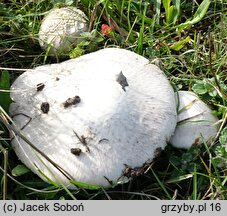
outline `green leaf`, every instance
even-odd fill
[[[12,174],[14,176],[20,176],[25,174],[31,171],[24,165],[17,165],[14,169],[13,167]]]
[[[170,4],[171,0],[164,0],[162,1],[164,8],[167,15],[169,11]],[[168,15],[167,16],[168,16]]]
[[[223,145],[226,145],[227,148],[227,127],[223,129],[219,138],[219,142]]]
[[[221,132],[219,139],[219,143],[218,144],[214,146],[215,157],[212,158],[212,162],[215,166],[225,168],[227,165],[227,127],[225,127]]]
[[[10,85],[9,73],[7,71],[3,71],[1,74],[0,84],[0,88],[3,89],[9,89]]]
[[[163,183],[156,174],[151,167],[151,170],[159,185],[163,190],[169,199],[171,200],[171,197],[168,191]]]
[[[199,82],[195,84],[194,84],[192,88],[193,91],[197,94],[206,94],[207,92],[207,90],[203,82]]]
[[[182,49],[186,43],[188,43],[191,39],[189,35],[188,37],[187,37],[184,39],[177,42],[173,44],[170,48],[176,51],[178,51]]]
[[[209,81],[205,79],[204,81],[204,85],[208,93],[211,97],[216,97],[218,93],[217,92],[213,85],[211,85],[215,83],[214,79],[210,78],[212,79],[209,79]]]
[[[70,6],[75,2],[72,0],[65,0],[65,5]]]
[[[84,49],[82,49],[82,48],[78,46],[72,50],[69,54],[69,56],[71,59],[79,57],[83,55],[84,53]]]
[[[193,17],[192,22],[195,23],[199,22],[205,15],[208,9],[211,2],[210,0],[203,0],[203,1],[198,8]]]
[[[173,0],[173,4],[171,6],[171,0],[162,0],[166,15],[166,25],[168,25],[175,24],[179,16],[180,12],[180,0]]]
[[[143,16],[141,21],[141,25],[138,39],[138,44],[137,51],[138,49],[138,54],[141,54],[142,56],[143,52],[143,45],[144,37],[145,21],[146,13],[147,9],[147,5],[146,4],[143,10]]]
[[[166,16],[166,24],[169,25],[170,10],[170,4],[171,0],[163,0],[162,2],[165,10]]]
[[[203,1],[198,8],[194,15],[192,19],[186,21],[186,22],[179,25],[178,28],[181,30],[199,22],[205,15],[208,9],[211,2],[210,0],[203,0]]]
[[[74,180],[70,181],[70,182],[75,185],[86,189],[97,190],[101,188],[100,186],[94,185],[89,184],[77,181]]]
[[[154,2],[155,12],[156,12],[154,16],[154,17],[156,24],[159,24],[160,19],[161,15],[160,17],[161,11],[161,0],[157,0]]]
[[[174,0],[174,12],[173,21],[172,19],[173,24],[175,24],[180,14],[180,8],[181,0]]]
[[[169,7],[168,18],[167,23],[170,24],[173,22],[174,17],[175,13],[174,6],[173,5]]]
[[[3,71],[0,75],[0,106],[7,112],[8,112],[9,106],[12,101],[10,97],[9,88],[10,90],[10,77],[9,72],[5,71]]]
[[[175,178],[170,179],[165,182],[168,183],[177,183],[181,181],[183,181],[189,178],[192,178],[193,176],[193,174],[186,174],[184,175],[175,177]]]

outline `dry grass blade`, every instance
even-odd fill
[[[69,180],[73,180],[73,177],[66,171],[60,166],[52,160],[44,153],[41,151],[21,133],[22,132],[11,125],[9,123],[7,120],[7,119],[11,121],[13,123],[12,119],[6,114],[4,110],[0,107],[1,114],[0,116],[0,120],[5,126],[12,135],[13,133],[13,136],[17,135],[18,136],[22,139],[30,146],[42,156],[47,160],[57,169]]]
[[[1,144],[0,142],[0,152],[2,152],[4,156],[4,166],[3,170],[2,170],[4,174],[3,175],[3,200],[6,200],[7,198],[7,175],[8,159],[8,152]]]

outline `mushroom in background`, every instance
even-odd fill
[[[43,50],[47,51],[48,55],[55,56],[60,56],[65,55],[75,47],[81,40],[81,33],[88,31],[88,19],[84,13],[80,10],[74,7],[65,7],[61,8],[56,8],[51,11],[43,20],[38,34],[39,36],[39,41],[40,45]]]
[[[45,65],[27,71],[17,78],[11,88],[11,97],[14,102],[10,107],[10,113],[17,128],[21,129],[24,136],[53,161],[69,173],[75,181],[106,187],[117,184],[124,176],[129,177],[142,170],[145,164],[150,163],[155,157],[158,151],[164,148],[174,132],[176,124],[176,107],[174,93],[170,84],[164,73],[156,66],[143,57],[127,50],[116,48],[108,48],[57,64]],[[52,180],[69,188],[73,187],[68,179],[48,161],[31,147],[19,136],[15,135],[12,141],[12,145],[21,161],[35,173],[46,181]]]
[[[170,142],[174,147],[189,149],[192,145],[199,144],[203,142],[210,142],[216,135],[218,131],[218,120],[212,113],[210,109],[204,102],[199,99],[197,95],[192,92],[186,91],[178,91],[176,94],[176,100],[179,105],[178,111],[177,122],[177,126],[173,136],[171,137]]]

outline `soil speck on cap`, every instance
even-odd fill
[[[191,145],[198,145],[200,142],[200,138],[199,137],[195,139],[193,144]]]
[[[130,177],[136,177],[144,174],[145,168],[145,166],[139,167],[137,167],[133,168],[127,165],[125,165],[125,168],[123,172],[123,175],[129,178]]]
[[[158,157],[161,153],[162,151],[162,147],[161,149],[160,147],[156,149],[154,153],[154,158]]]
[[[76,96],[72,98],[68,98],[63,104],[64,108],[67,108],[72,105],[75,105],[81,101],[79,100],[81,100],[79,96]]]
[[[127,78],[123,75],[122,70],[117,77],[116,81],[121,85],[123,90],[126,91],[125,87],[128,86],[129,86],[127,80]]]
[[[41,105],[41,109],[43,113],[47,114],[49,111],[49,103],[47,102],[43,102]]]
[[[40,84],[37,84],[37,91],[42,91],[45,86],[46,85],[42,83],[38,83]]]
[[[82,152],[80,148],[71,148],[71,153],[77,156],[79,156],[81,153]]]

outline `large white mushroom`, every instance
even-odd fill
[[[189,149],[192,145],[199,144],[206,142],[208,145],[217,134],[218,130],[218,118],[213,115],[211,110],[204,102],[199,99],[197,95],[192,92],[186,91],[178,91],[176,94],[176,99],[179,104],[178,111],[178,115],[177,126],[173,136],[171,137],[170,142],[174,147]]]
[[[88,31],[88,19],[86,15],[80,10],[74,7],[64,7],[62,8],[56,8],[51,11],[44,19],[41,24],[40,29],[38,34],[39,36],[39,42],[41,47],[46,50],[49,55],[58,56],[64,55],[68,53],[77,44],[81,41],[81,33]]]
[[[66,170],[74,180],[85,183],[105,187],[118,182],[122,175],[130,176],[134,170],[152,161],[158,150],[164,149],[175,129],[176,123],[176,108],[173,89],[162,71],[143,57],[127,50],[115,48],[108,48],[57,64],[46,65],[27,71],[17,78],[11,88],[11,96],[14,102],[10,108],[11,115],[16,126],[22,130],[22,134],[42,152],[46,154],[51,160]],[[19,136],[15,136],[11,142],[19,158],[34,172],[46,181],[50,180],[71,187],[69,180],[42,156],[33,149]]]

